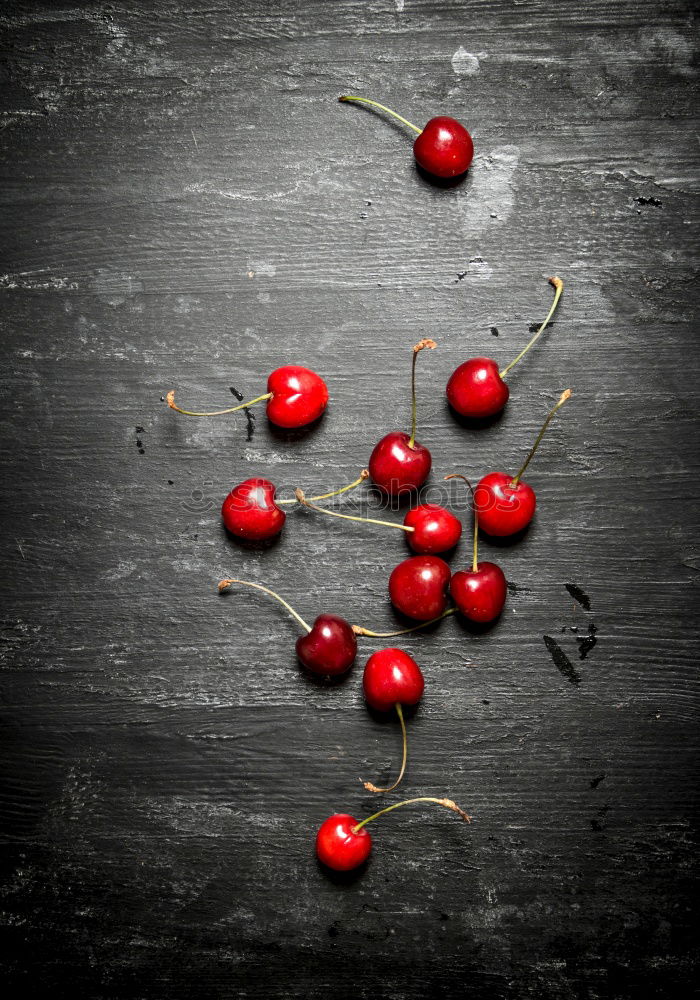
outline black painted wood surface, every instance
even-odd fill
[[[697,461],[698,348],[693,323],[697,188],[694,31],[689,3],[421,0],[90,3],[46,2],[2,5],[2,311],[3,349],[2,901],[5,977],[14,995],[93,998],[162,997],[621,998],[664,997],[691,984],[692,819],[696,817]],[[357,780],[389,777],[398,762],[398,727],[368,715],[359,690],[363,655],[344,685],[313,684],[295,665],[296,626],[275,603],[252,591],[217,595],[216,580],[230,574],[269,583],[311,618],[324,608],[376,629],[398,622],[386,599],[387,573],[406,551],[395,535],[291,510],[283,538],[268,551],[241,550],[224,535],[217,509],[230,486],[252,474],[268,475],[282,490],[333,488],[354,478],[381,432],[407,425],[410,345],[426,334],[440,345],[420,362],[420,438],[434,453],[434,485],[449,471],[515,470],[556,394],[574,388],[528,476],[541,501],[535,523],[519,544],[481,550],[502,563],[512,588],[502,622],[478,635],[453,620],[401,643],[425,668],[426,698],[411,722],[406,794],[450,794],[474,814],[471,828],[441,810],[395,813],[376,827],[372,862],[357,878],[332,879],[315,864],[312,835],[328,812],[379,808]],[[263,414],[197,421],[178,417],[160,399],[172,387],[184,405],[215,408],[262,392],[268,371],[293,360],[326,376],[333,403],[318,428],[291,441],[273,432]],[[443,386],[455,365],[474,353],[511,360],[549,307],[551,273],[567,282],[555,324],[511,377],[512,399],[501,420],[480,431],[460,426],[447,411]],[[418,122],[451,112],[473,131],[478,156],[464,183],[442,190],[417,175],[407,134],[374,114],[335,102],[343,91],[370,95]],[[469,560],[466,538],[451,563]]]

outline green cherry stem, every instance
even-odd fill
[[[564,286],[563,281],[557,277],[550,277],[548,280],[555,290],[555,295],[550,309],[544,321],[530,341],[517,357],[499,373],[500,377],[504,378],[507,373],[519,362],[535,343],[549,323],[558,305]]]
[[[394,528],[402,530],[406,532],[412,532],[416,529],[412,527],[382,520],[351,515],[347,515],[320,507],[314,505],[311,501],[319,498],[315,498],[307,499],[302,490],[297,488],[295,492],[296,501],[308,508],[322,513],[326,515],[359,522],[370,523]]]
[[[363,469],[357,479],[351,483],[337,490],[310,498],[310,500],[315,501],[325,499],[342,494],[356,487],[369,477],[369,469]],[[281,500],[274,499],[277,505],[294,504],[300,502],[296,496],[294,498]],[[316,508],[322,511],[323,508]]]
[[[366,818],[357,824],[352,828],[352,832],[356,833],[366,825],[383,815],[396,809],[412,803],[423,802],[428,802],[437,804],[446,808],[460,815],[464,821],[471,824],[471,817],[452,800],[446,798],[424,797],[417,797],[399,802],[385,808]]]
[[[242,403],[233,407],[215,411],[204,412],[188,411],[177,406],[174,401],[175,394],[175,390],[170,390],[166,396],[167,405],[172,409],[182,414],[186,415],[199,417],[216,416],[235,412],[239,410],[244,409],[262,401],[270,399],[274,393],[270,392],[262,395],[245,403]]]
[[[411,633],[427,627],[455,613],[456,608],[449,608],[434,618],[409,628],[397,631],[380,633],[358,626],[353,626],[353,631],[358,635],[367,636],[375,638],[387,638],[394,637]]]
[[[472,572],[477,572],[478,568],[478,530],[479,526],[477,509],[474,502],[472,503],[474,518],[473,556]],[[463,474],[451,474],[444,477],[444,480],[449,480],[455,478],[460,478],[466,483],[470,490],[472,495],[472,501],[474,501],[474,488],[468,479]]]
[[[219,592],[229,589],[232,584],[239,584],[260,590],[276,599],[299,623],[307,632],[311,632],[311,627],[281,596],[269,588],[258,583],[234,578],[229,578],[220,581],[218,585]]]
[[[379,109],[389,114],[420,135],[423,130],[419,128],[391,109],[375,101],[356,96],[348,95],[337,98],[341,102],[353,102],[368,105]]]
[[[307,632],[311,632],[311,626],[296,612],[294,608],[277,593],[271,589],[259,583],[235,578],[225,578],[218,583],[218,589],[220,593],[230,588],[232,584],[238,584],[250,587],[263,592],[277,600],[296,620]],[[410,628],[394,632],[380,633],[355,625],[351,626],[352,630],[356,635],[377,638],[387,638],[410,633],[426,627],[453,613],[455,609],[450,608],[437,617],[431,620]]]
[[[436,342],[430,339],[423,339],[413,347],[411,391],[412,391],[412,425],[411,436],[407,446],[413,450],[415,443],[417,415],[416,392],[416,387],[415,378],[417,357],[420,351],[426,348],[433,350],[437,347]]]
[[[407,736],[406,727],[401,704],[398,701],[395,706],[401,726],[402,732],[403,749],[402,762],[400,772],[397,778],[393,784],[385,788],[379,787],[370,782],[363,782],[364,788],[368,791],[376,793],[383,793],[390,792],[398,786],[404,776],[407,760]]]
[[[549,424],[558,410],[570,397],[572,393],[570,389],[566,389],[562,394],[558,401],[548,414],[533,446],[523,464],[516,475],[511,481],[510,486],[515,487],[524,473],[535,453],[546,431]]]

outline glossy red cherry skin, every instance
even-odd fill
[[[409,546],[416,552],[420,554],[431,554],[445,552],[453,548],[460,539],[462,532],[462,524],[451,512],[437,504],[428,503],[415,507],[408,511],[404,519],[404,525],[415,529],[412,533],[406,533]]]
[[[439,116],[429,120],[421,133],[416,139],[413,147],[415,159],[422,168],[433,175],[443,178],[455,177],[465,172],[472,162],[474,151],[472,138],[464,126],[454,118],[447,116]]]
[[[511,486],[513,476],[504,473],[494,472],[486,475],[478,482],[474,495],[474,505],[478,514],[480,527],[488,534],[499,537],[503,537],[516,533],[526,527],[531,521],[535,511],[536,503],[535,493],[529,485],[521,480],[515,487]]]
[[[436,556],[411,556],[394,568],[389,579],[389,591],[392,604],[403,614],[420,621],[428,621],[440,615],[447,607],[447,592],[451,574],[450,568],[443,560]]]
[[[507,585],[505,577],[499,566],[490,562],[478,562],[476,571],[459,571],[453,574],[450,584],[450,591],[460,613],[473,622],[486,623],[493,621],[501,614],[506,601]]]
[[[396,431],[388,434],[377,443],[370,457],[369,470],[375,484],[388,494],[394,496],[407,493],[419,488],[428,477],[432,463],[430,450],[415,441],[413,448],[409,447],[410,434]]]
[[[302,427],[316,420],[326,409],[329,397],[327,386],[321,377],[305,367],[294,365],[287,365],[277,369],[268,376],[267,391],[273,393],[272,397],[268,400],[266,410],[269,420],[279,427],[289,429]]]
[[[263,478],[254,477],[246,480],[234,487],[224,500],[221,511],[223,521],[228,531],[238,538],[253,541],[262,541],[272,538],[281,531],[286,519],[285,513],[275,504],[274,499],[276,487],[269,481]]]
[[[366,701],[374,709],[381,712],[388,712],[398,703],[405,705],[416,705],[420,700],[424,690],[424,678],[418,665],[412,657],[398,648],[387,648],[372,654],[366,664],[363,677],[363,689]]]
[[[448,381],[446,391],[449,404],[461,415],[470,418],[484,418],[494,415],[502,410],[509,398],[509,388],[499,373],[499,366],[491,359],[483,357],[470,359],[456,368]]]
[[[371,852],[372,840],[365,827],[355,833],[353,829],[359,821],[347,814],[334,814],[326,819],[318,830],[316,837],[316,852],[319,859],[326,866],[337,871],[349,871],[359,866],[366,861]]]
[[[335,676],[345,673],[353,664],[357,651],[357,641],[355,633],[349,623],[339,616],[328,614],[321,614],[315,619],[310,632],[297,639],[296,648],[297,655],[301,663],[310,671],[321,676]]]

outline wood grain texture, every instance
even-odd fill
[[[623,1000],[688,993],[695,966],[691,940],[697,788],[698,434],[696,63],[691,4],[594,0],[390,0],[94,3],[45,1],[0,9],[3,256],[0,268],[2,425],[2,906],[5,978],[13,995],[96,998],[302,997]],[[556,394],[574,388],[528,475],[541,503],[535,522],[519,544],[482,548],[502,564],[512,588],[498,627],[476,635],[455,620],[404,641],[426,671],[426,698],[411,722],[406,794],[450,794],[476,817],[470,829],[440,813],[395,814],[376,830],[374,858],[359,878],[330,878],[313,860],[312,835],[329,811],[377,808],[357,780],[392,774],[399,751],[397,726],[368,715],[360,694],[361,661],[342,685],[313,684],[294,663],[295,623],[258,592],[216,594],[216,580],[233,573],[275,586],[307,617],[328,609],[376,629],[398,621],[386,598],[387,574],[405,551],[393,535],[292,510],[281,541],[267,551],[240,550],[223,533],[217,509],[230,486],[251,474],[268,475],[281,490],[333,488],[357,476],[380,432],[407,424],[410,345],[429,334],[440,346],[420,361],[420,439],[433,450],[435,497],[443,474],[516,468]],[[231,388],[253,397],[272,368],[294,360],[324,374],[333,400],[320,426],[292,441],[272,431],[263,415],[207,421],[180,420],[160,399],[170,387],[193,406],[228,406]],[[512,399],[502,418],[483,431],[460,427],[446,409],[444,386],[455,365],[474,353],[512,359],[549,306],[548,275],[562,275],[567,290],[550,332],[511,376]],[[461,186],[437,189],[415,172],[406,135],[380,117],[335,101],[348,90],[377,98],[419,122],[449,111],[473,131],[478,156]],[[451,563],[470,558],[464,540]]]

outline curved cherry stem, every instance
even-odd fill
[[[407,736],[406,727],[401,704],[398,701],[395,706],[401,726],[402,732],[403,749],[402,762],[400,772],[397,778],[393,784],[385,788],[379,787],[370,782],[363,782],[364,788],[368,791],[376,793],[384,793],[389,792],[396,788],[400,783],[404,775],[407,761]]]
[[[412,396],[412,425],[411,436],[407,446],[413,450],[415,444],[417,415],[416,392],[416,363],[419,352],[426,348],[433,350],[438,346],[435,341],[426,338],[422,340],[413,347],[411,388]]]
[[[454,613],[456,608],[449,608],[441,614],[430,620],[421,623],[415,626],[402,630],[382,633],[374,631],[358,626],[351,626],[356,635],[366,636],[376,638],[389,638],[409,634],[427,627]]]
[[[451,474],[444,477],[444,480],[449,480],[455,478],[460,478],[466,483],[470,490],[472,495],[472,506],[474,518],[473,553],[473,560],[472,571],[477,573],[478,567],[478,534],[479,526],[478,515],[475,500],[475,492],[473,487],[469,480],[462,474]]]
[[[570,389],[566,389],[562,394],[559,400],[550,411],[525,461],[514,478],[511,481],[510,486],[515,487],[524,473],[527,467],[534,455],[546,431],[549,424],[558,410],[570,397],[572,393]]]
[[[344,514],[324,508],[316,506],[306,497],[301,489],[295,489],[295,495],[296,501],[308,508],[325,514],[331,516],[358,522],[363,522],[396,528],[408,532],[413,532],[415,528],[392,522],[376,519]]]
[[[407,126],[420,135],[423,130],[419,128],[391,109],[375,101],[356,96],[346,95],[338,98],[339,102],[352,102],[364,104],[377,108],[387,113]]]
[[[466,823],[471,823],[471,817],[452,800],[446,798],[424,797],[418,797],[400,802],[387,807],[366,818],[357,824],[352,828],[352,832],[356,833],[366,825],[383,815],[396,809],[412,803],[423,802],[428,802],[437,804],[446,808],[458,814]]]
[[[239,584],[259,590],[275,598],[299,623],[307,632],[311,632],[311,626],[295,611],[293,607],[278,594],[270,588],[256,582],[243,580],[236,578],[225,578],[218,583],[219,592],[229,589],[232,584]],[[386,638],[410,633],[426,627],[453,613],[455,609],[450,608],[437,617],[431,620],[410,628],[396,632],[382,633],[375,632],[356,625],[351,626],[353,632],[357,635],[379,638]]]
[[[181,414],[198,417],[216,416],[235,412],[244,409],[262,401],[272,399],[273,393],[269,392],[247,402],[228,408],[216,411],[200,412],[192,411],[188,411],[177,406],[174,401],[175,390],[170,390],[166,396],[167,405],[172,409]]]
[[[227,589],[233,584],[240,584],[257,589],[275,598],[300,624],[307,632],[311,632],[311,626],[278,594],[269,588],[256,582],[242,580],[234,578],[221,580],[218,585],[219,593]]]
[[[357,479],[351,483],[337,490],[310,498],[311,501],[326,499],[338,495],[342,494],[355,488],[369,477],[369,469],[363,469]],[[275,499],[276,505],[293,504],[300,502],[296,496],[294,498],[282,500]]]
[[[559,277],[551,277],[547,280],[555,289],[555,295],[551,307],[547,316],[533,337],[519,355],[498,374],[503,378],[523,357],[535,343],[549,323],[556,309],[564,287],[563,282]]]

